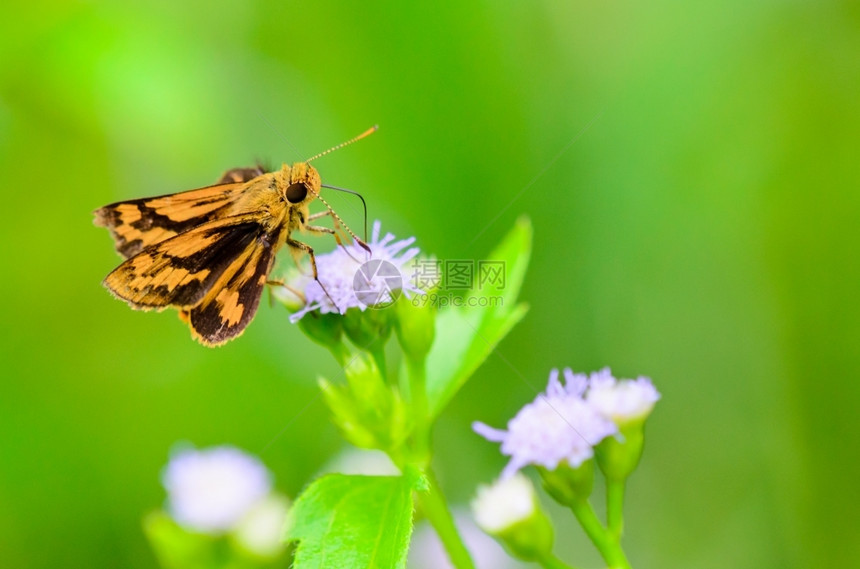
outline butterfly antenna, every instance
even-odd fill
[[[357,244],[368,252],[372,254],[371,250],[367,244],[355,234],[343,220],[325,200],[322,196],[317,195],[318,199],[322,202],[327,209],[334,220],[335,225],[343,228],[352,238]]]
[[[378,130],[378,125],[374,125],[374,126],[367,130],[361,134],[345,142],[331,148],[308,159],[304,161],[308,163],[318,158],[351,144],[368,136]]]
[[[364,213],[364,234],[363,234],[365,242],[367,241],[367,206],[365,201],[363,197],[360,193],[347,189],[328,185],[322,185],[322,187],[343,192],[358,196],[361,201],[362,201]]]

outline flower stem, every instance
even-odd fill
[[[607,524],[609,532],[613,535],[616,540],[620,539],[623,529],[623,506],[625,487],[625,482],[616,480],[607,480],[606,487],[607,513]]]
[[[425,474],[429,486],[428,491],[419,493],[419,498],[423,513],[434,528],[442,543],[453,566],[457,569],[475,569],[474,563],[459,534],[440,488],[433,472],[427,467]]]
[[[551,553],[536,562],[545,569],[574,569],[574,567],[564,562],[554,555]]]
[[[414,459],[423,465],[429,462],[430,454],[430,438],[431,420],[427,395],[426,378],[426,357],[419,360],[406,357],[410,383],[409,391],[412,407],[412,415],[415,426],[413,437],[413,445]]]
[[[575,500],[570,507],[582,527],[603,558],[607,563],[610,569],[632,569],[616,536],[607,531],[597,517],[590,503],[586,500]]]

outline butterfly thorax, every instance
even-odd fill
[[[288,229],[292,230],[303,224],[295,221],[308,218],[309,205],[319,194],[321,185],[320,176],[316,169],[306,163],[297,163],[292,166],[284,164],[281,169],[257,177],[247,182],[242,197],[234,204],[229,213],[235,215],[256,212],[262,213],[260,221],[268,231],[280,225],[286,223]]]

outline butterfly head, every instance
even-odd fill
[[[299,205],[309,203],[319,196],[321,181],[318,171],[306,162],[297,162],[290,167],[286,163],[283,167],[283,174],[284,186],[282,189],[282,193],[290,205]]]

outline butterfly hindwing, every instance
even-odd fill
[[[125,258],[133,257],[147,247],[175,236],[202,224],[227,215],[229,208],[242,193],[245,187],[243,180],[229,183],[224,183],[179,193],[114,203],[103,207],[94,212],[96,225],[107,227],[114,239],[117,251]]]
[[[249,247],[239,256],[235,258],[200,304],[185,312],[182,319],[187,319],[192,329],[193,334],[202,344],[215,345],[223,343],[239,335],[254,317],[273,262],[275,250],[272,244],[277,243],[281,229],[277,229],[274,234],[266,234],[256,247]]]
[[[104,284],[118,297],[129,303],[132,307],[144,310],[169,306],[188,308],[195,306],[205,299],[212,289],[225,280],[225,274],[235,270],[236,263],[252,253],[255,248],[262,247],[257,241],[265,231],[258,221],[258,214],[245,214],[212,221],[148,247],[124,262],[106,277]]]
[[[258,166],[242,168],[234,168],[226,171],[221,177],[217,183],[221,184],[240,182],[247,182],[267,172],[268,169],[258,164]]]

